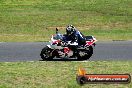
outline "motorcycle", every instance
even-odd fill
[[[71,58],[78,60],[86,60],[90,58],[92,56],[93,52],[93,46],[94,48],[96,44],[94,43],[97,41],[95,37],[93,36],[84,36],[85,38],[85,44],[80,45],[79,46],[77,42],[66,41],[62,41],[65,36],[59,33],[57,27],[56,29],[56,33],[57,34],[53,35],[52,34],[51,41],[48,42],[51,44],[46,45],[42,50],[40,54],[40,55],[43,61],[44,60],[53,60],[55,58],[66,59],[64,60],[69,59],[73,59]]]

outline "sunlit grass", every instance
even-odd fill
[[[0,41],[4,41],[8,42],[13,41],[19,42],[20,41],[24,42],[25,41],[48,41],[50,38],[49,34],[50,35],[54,33],[54,29],[57,27],[62,29],[63,33],[64,33],[65,28],[68,24],[72,24],[80,30],[86,35],[93,35],[99,39],[97,40],[103,40],[101,39],[108,40],[132,40],[131,36],[132,34],[132,10],[131,6],[132,2],[131,0],[101,0],[75,0],[54,0],[56,1],[48,0],[38,0],[40,1],[34,0],[3,0],[1,1],[0,2],[0,36],[3,36],[3,37],[0,38]],[[21,35],[29,36],[29,39],[25,40],[27,38],[23,37],[22,39]],[[9,36],[5,36],[2,35],[11,35]],[[12,37],[15,36],[15,38]],[[36,37],[35,39],[33,38]]]
[[[68,88],[66,87],[73,88],[80,88],[80,85],[77,84],[76,79],[76,75],[80,66],[84,68],[88,74],[117,74],[130,73],[128,74],[132,75],[132,66],[131,61],[96,61],[78,62],[47,62],[43,61],[41,62],[6,62],[0,63],[0,87],[3,88],[25,88],[31,88],[35,87],[40,88],[46,87],[44,88]],[[115,88],[119,87],[126,88],[131,88],[132,86],[131,82],[130,84],[88,84],[83,86],[83,88],[99,88],[97,87],[104,88]]]

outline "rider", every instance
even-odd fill
[[[73,25],[68,25],[66,29],[66,40],[65,38],[66,41],[77,42],[79,46],[80,45],[84,45],[85,43],[85,39],[81,32],[76,29]]]
[[[65,41],[71,41],[71,43],[77,42],[79,46],[80,45],[84,45],[85,43],[85,39],[83,35],[80,33],[82,32],[80,32],[72,25],[68,25],[66,29],[66,35],[63,36],[66,36],[62,39]],[[78,54],[77,46],[70,46],[68,47],[74,51],[73,56],[77,56]]]

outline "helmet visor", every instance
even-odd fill
[[[72,31],[69,27],[67,30],[67,35],[71,35],[72,33]]]

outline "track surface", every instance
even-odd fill
[[[48,43],[42,42],[38,42],[36,43],[0,43],[0,59],[1,63],[3,60],[4,62],[9,61],[7,62],[12,61],[37,61],[41,60],[40,56],[39,55],[41,51],[41,49]],[[97,44],[95,48],[94,49],[94,53],[92,57],[91,56],[90,60],[132,60],[132,41],[116,41],[112,42],[112,41],[110,42],[97,42]]]

